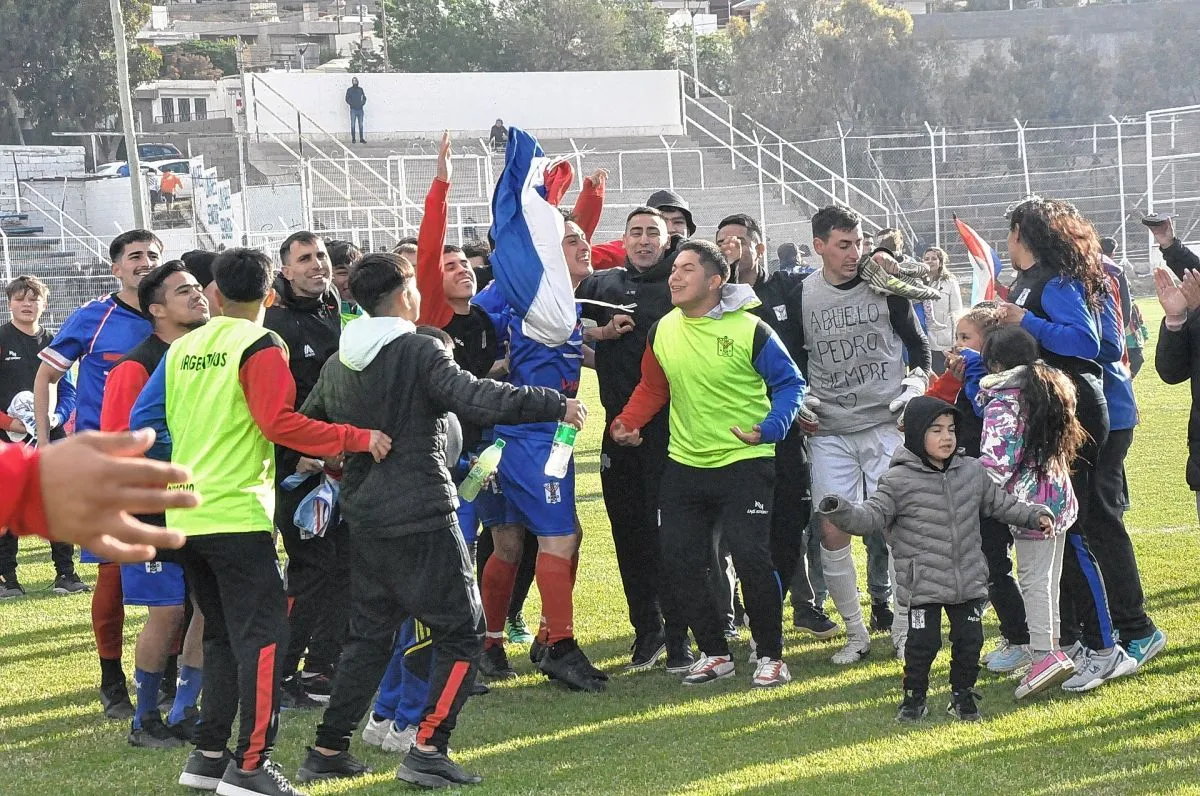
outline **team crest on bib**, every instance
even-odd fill
[[[786,321],[788,318],[787,309],[786,305],[779,305],[772,308],[778,321]]]
[[[545,496],[547,504],[557,504],[561,503],[561,492],[560,483],[556,481],[544,483]]]
[[[732,357],[734,354],[734,340],[729,337],[722,336],[717,338],[717,352],[718,356],[727,357]]]

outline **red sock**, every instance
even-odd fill
[[[481,586],[481,594],[485,618],[487,634],[484,648],[489,648],[498,644],[502,645],[504,640],[504,626],[518,571],[518,565],[507,562],[494,554],[488,558],[484,568]]]
[[[538,556],[535,571],[535,576],[542,603],[542,611],[547,630],[547,643],[553,644],[561,640],[573,637],[573,603],[571,569],[571,561],[542,551]]]
[[[123,607],[123,596],[120,574],[120,565],[115,563],[101,563],[98,568],[97,582],[94,589],[91,607],[93,628],[99,657],[112,660],[118,660],[122,657],[124,612]]]

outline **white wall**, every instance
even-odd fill
[[[546,138],[634,136],[683,133],[678,71],[655,71],[533,73],[369,74],[357,75],[367,95],[365,130],[368,139],[432,134],[447,129],[475,137],[485,137],[496,117]],[[296,107],[331,134],[348,137],[349,113],[343,97],[353,74],[291,73],[247,74],[247,123],[249,131],[295,135]]]

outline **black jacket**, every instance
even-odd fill
[[[801,318],[803,277],[780,270],[758,278],[753,286],[756,295],[762,303],[751,310],[774,330],[803,373],[807,373],[807,353],[803,345],[804,338]]]
[[[681,237],[674,236],[663,260],[645,271],[639,271],[627,261],[623,267],[603,270],[588,277],[579,286],[576,292],[577,298],[596,300],[619,305],[637,304],[636,308],[627,314],[634,318],[635,328],[618,339],[597,341],[595,345],[597,376],[599,380],[600,398],[609,420],[619,415],[641,378],[641,362],[650,328],[673,308],[667,283]],[[623,312],[583,303],[583,315],[601,325],[607,324],[614,314]]]
[[[341,491],[341,507],[353,533],[377,537],[392,537],[447,529],[454,523],[457,497],[448,467],[456,464],[447,460],[447,412],[454,412],[461,420],[483,426],[558,421],[565,415],[566,399],[553,389],[534,387],[516,387],[486,379],[480,380],[460,369],[438,341],[425,335],[405,333],[384,344],[368,360],[362,370],[353,370],[336,357],[329,359],[315,388],[300,411],[311,418],[385,431],[392,439],[391,453],[378,465],[368,453],[347,455]]]
[[[1194,491],[1200,491],[1200,312],[1192,312],[1189,316],[1183,328],[1175,332],[1168,330],[1164,319],[1160,325],[1158,342],[1156,347],[1155,366],[1160,378],[1168,384],[1179,384],[1190,379],[1191,403],[1187,436],[1189,453],[1185,471],[1188,487]],[[1171,246],[1162,250],[1167,266],[1180,277],[1186,269],[1200,269],[1200,258],[1177,241]]]
[[[365,92],[361,86],[352,86],[347,89],[345,96],[346,103],[353,109],[362,109],[366,103],[366,99]]]
[[[290,371],[296,384],[296,406],[302,405],[316,384],[325,363],[338,349],[341,326],[339,297],[333,288],[317,299],[296,297],[288,281],[279,275],[274,285],[277,295],[276,303],[266,310],[264,326],[279,335],[287,345]],[[282,480],[293,473],[301,453],[277,446],[277,480]]]

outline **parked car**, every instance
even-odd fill
[[[176,145],[166,142],[144,142],[138,144],[138,155],[141,160],[148,162],[154,162],[171,159],[184,158],[184,154]],[[117,161],[125,161],[127,157],[127,147],[123,138],[118,145],[116,156]]]
[[[190,170],[190,162],[186,159],[176,159],[140,164],[143,174],[153,174],[160,180],[163,171],[172,171],[179,177],[182,187],[176,194],[176,198],[183,199],[190,199],[193,195],[193,185]],[[128,176],[128,164],[123,161],[115,161],[98,166],[95,172],[95,176],[108,177]]]

